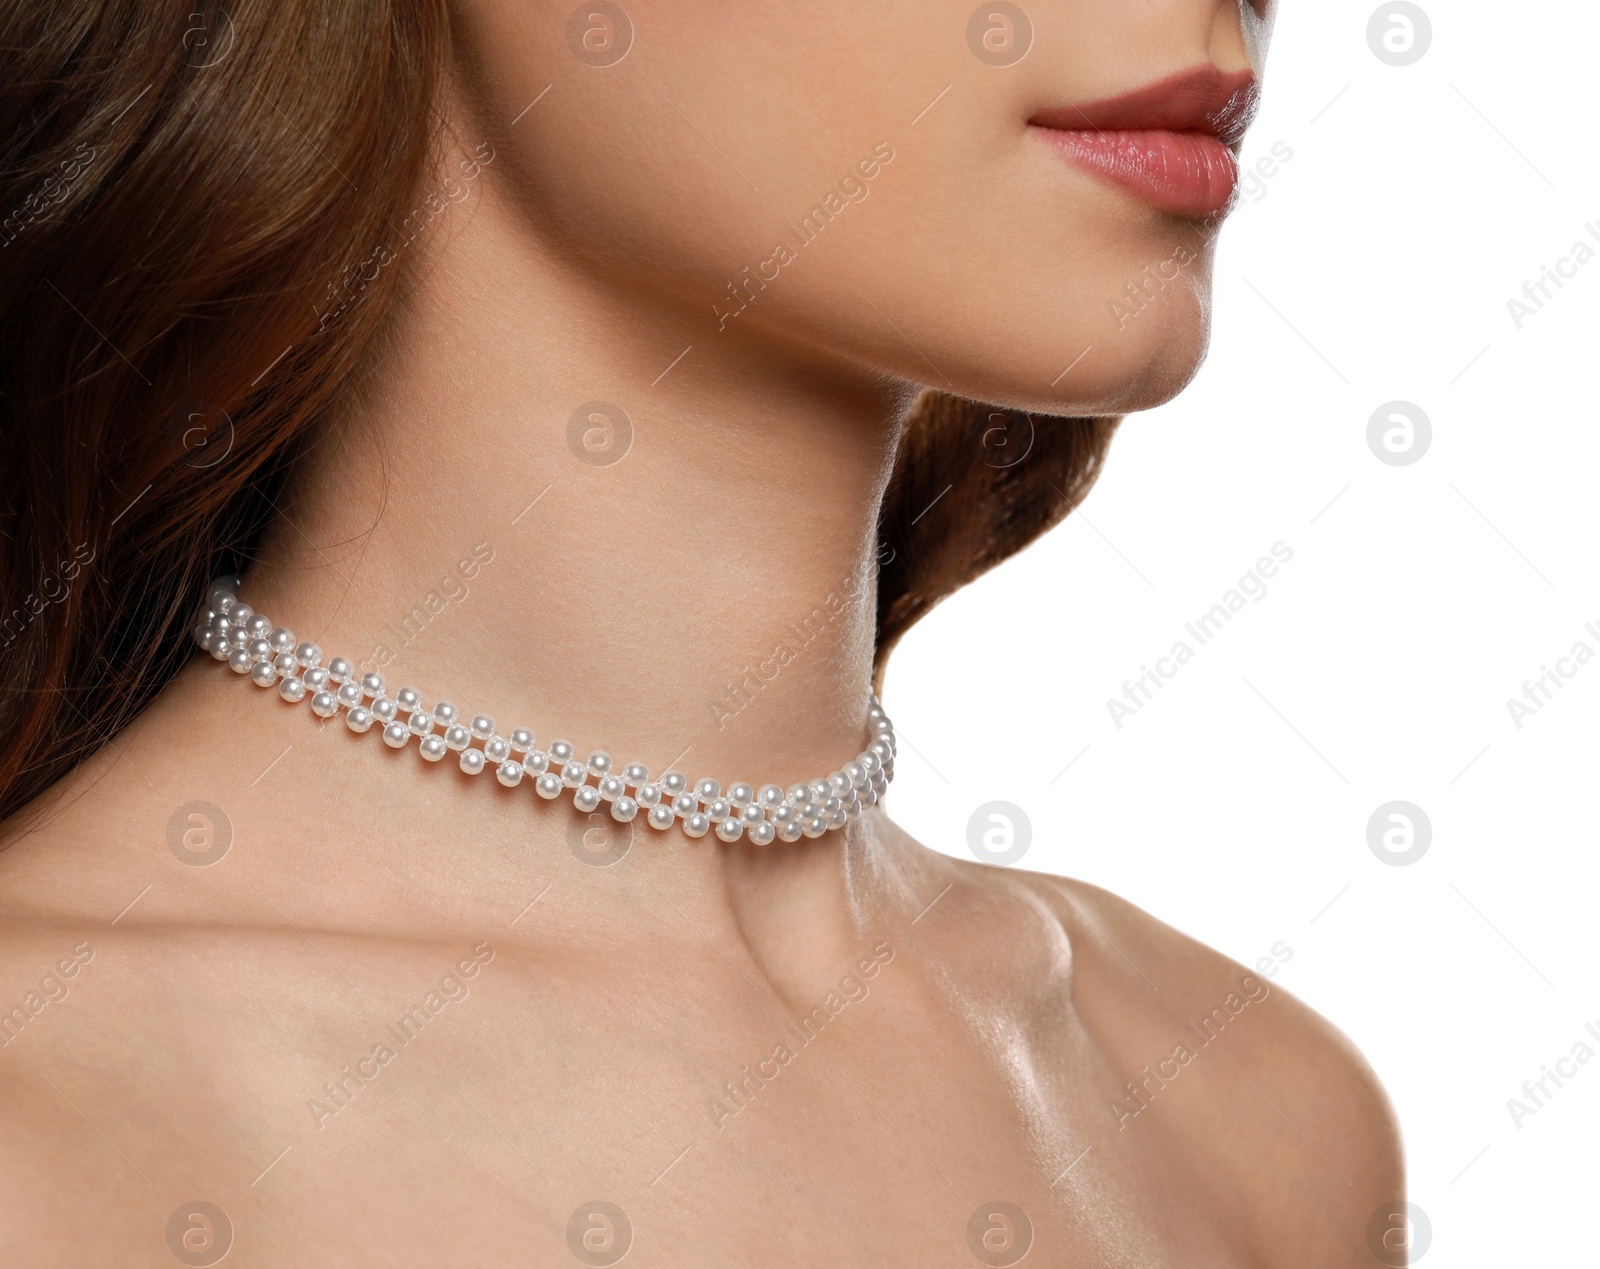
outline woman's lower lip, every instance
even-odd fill
[[[1216,216],[1227,212],[1232,205],[1238,178],[1238,164],[1231,150],[1217,138],[1206,133],[1159,130],[1075,130],[1039,128],[1044,137],[1069,159],[1105,180],[1137,196],[1162,211],[1188,217]]]

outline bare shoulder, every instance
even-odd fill
[[[128,1159],[141,1157],[121,1116],[131,1093],[148,1073],[149,1056],[115,1023],[124,1001],[143,998],[145,987],[130,978],[123,959],[128,931],[113,920],[142,887],[134,853],[80,816],[43,816],[35,823],[19,818],[4,826],[0,859],[0,1228],[0,1261],[44,1265],[66,1263],[65,1241],[107,1252],[143,1252],[125,1226],[127,1212],[148,1201],[146,1183]],[[62,1240],[62,1229],[81,1230],[79,1239]],[[96,1221],[84,1223],[83,1212],[97,1212]]]
[[[53,1264],[61,1253],[59,1229],[79,1224],[86,1209],[105,1210],[99,1239],[112,1238],[121,1205],[94,1202],[95,1188],[111,1188],[126,1198],[145,1188],[108,1150],[103,1160],[85,1148],[85,1135],[99,1127],[82,1110],[83,1090],[97,1088],[107,1077],[100,1064],[108,1061],[122,1066],[113,1082],[128,1074],[129,1054],[116,1054],[94,1036],[91,1024],[116,988],[106,975],[109,959],[103,931],[53,919],[52,914],[10,897],[6,903],[0,936],[0,1194],[0,1258],[16,1263]],[[85,1170],[85,1159],[109,1166]]]
[[[1202,944],[1112,893],[1086,883],[1040,874],[1020,874],[1057,914],[1073,950],[1073,995],[1076,1011],[1127,1077],[1111,1107],[1121,1128],[1132,1131],[1155,1109],[1209,1156],[1236,1169],[1235,1184],[1298,1226],[1294,1233],[1331,1253],[1325,1263],[1371,1264],[1365,1230],[1376,1209],[1403,1197],[1403,1151],[1392,1102],[1366,1059],[1342,1031],[1271,979]]]

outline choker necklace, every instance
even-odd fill
[[[238,599],[239,577],[229,575],[210,584],[203,616],[192,631],[196,644],[262,688],[274,687],[289,704],[309,699],[313,713],[327,719],[343,710],[348,730],[363,734],[378,724],[384,744],[399,750],[417,737],[422,758],[435,763],[454,750],[462,771],[473,776],[492,766],[501,786],[516,787],[526,775],[541,798],[554,799],[571,789],[574,807],[588,815],[607,803],[613,820],[631,822],[642,810],[650,827],[664,831],[677,823],[691,839],[713,831],[720,840],[731,843],[744,837],[757,846],[818,837],[878,802],[892,777],[896,746],[894,730],[875,694],[871,695],[867,723],[872,740],[858,756],[824,778],[784,787],[736,782],[725,791],[715,778],[690,782],[683,773],[671,770],[656,778],[639,762],[617,766],[610,755],[599,750],[580,762],[570,742],[556,739],[540,749],[531,730],[521,727],[502,737],[491,717],[477,714],[466,723],[455,705],[441,700],[428,709],[415,688],[401,688],[391,697],[381,674],[361,674],[342,656],[323,663],[321,648],[310,642],[296,644],[295,635]]]

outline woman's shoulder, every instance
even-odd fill
[[[1102,888],[1067,878],[955,861],[969,886],[1017,901],[1017,911],[1042,908],[1050,913],[1068,950],[1072,1011],[1116,1080],[1105,1089],[1105,1129],[1117,1137],[1153,1128],[1164,1139],[1199,1151],[1207,1168],[1225,1172],[1228,1186],[1263,1222],[1291,1222],[1296,1242],[1315,1232],[1324,1247],[1350,1247],[1352,1262],[1367,1255],[1365,1232],[1383,1209],[1403,1198],[1403,1157],[1399,1128],[1391,1102],[1368,1061],[1344,1032],[1262,972],[1248,968]],[[1063,1041],[1061,1060],[1079,1060],[1081,1049]]]
[[[1314,1078],[1316,1084],[1370,1111],[1387,1125],[1393,1122],[1392,1108],[1371,1066],[1351,1040],[1340,1029],[1273,980],[1280,965],[1274,957],[1271,973],[1241,964],[1107,890],[1079,880],[1025,872],[1019,875],[1057,914],[1075,953],[1076,977],[1082,991],[1113,991],[1117,999],[1153,1016],[1176,1016],[1187,1028],[1192,1022],[1202,1037],[1220,1029],[1219,1010],[1232,1023],[1245,1020],[1251,1009],[1271,1003],[1252,1017],[1271,1021],[1251,1033],[1262,1058],[1290,1060]],[[1206,1018],[1214,1019],[1210,1029],[1200,1027]]]

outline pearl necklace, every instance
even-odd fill
[[[894,730],[875,694],[871,696],[867,722],[872,740],[863,752],[826,777],[789,787],[734,782],[725,793],[717,779],[703,778],[691,784],[682,772],[669,771],[654,780],[645,765],[631,762],[618,768],[609,754],[599,750],[580,762],[572,743],[558,739],[539,749],[532,731],[521,727],[502,737],[491,717],[477,714],[465,725],[456,706],[441,700],[428,709],[417,690],[405,686],[389,697],[384,678],[375,672],[360,674],[344,656],[323,663],[321,647],[296,637],[237,598],[238,576],[212,582],[203,616],[192,631],[196,644],[262,688],[276,687],[281,699],[294,704],[308,698],[314,714],[327,719],[343,710],[347,729],[360,735],[379,723],[383,743],[398,750],[417,737],[422,758],[433,763],[456,751],[461,771],[475,776],[491,765],[501,786],[516,787],[527,775],[540,798],[554,799],[571,789],[574,807],[588,815],[607,803],[612,819],[626,824],[644,810],[647,824],[663,832],[678,822],[687,836],[698,839],[713,830],[720,840],[731,843],[743,836],[758,846],[818,837],[878,802],[892,777],[896,744]]]

